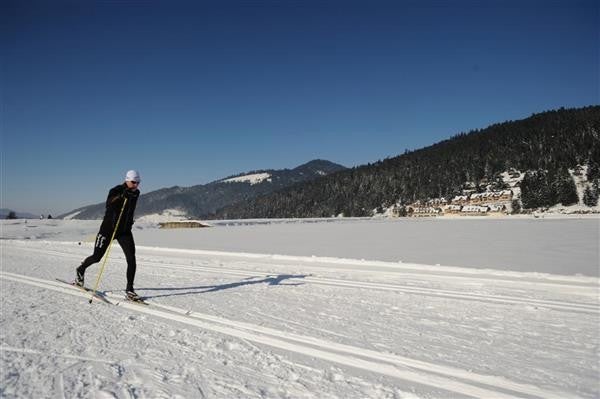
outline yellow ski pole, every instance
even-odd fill
[[[106,255],[105,255],[103,263],[101,267],[96,281],[95,286],[92,292],[92,296],[89,301],[90,305],[92,303],[93,297],[96,293],[98,288],[101,277],[112,247],[112,243],[116,234],[125,206],[127,202],[127,198],[125,198],[114,230],[112,235]]]

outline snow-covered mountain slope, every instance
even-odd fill
[[[158,214],[174,209],[189,217],[204,217],[213,213],[220,208],[237,203],[247,201],[258,196],[268,194],[300,182],[318,179],[325,175],[346,169],[345,167],[328,161],[320,160],[314,160],[292,169],[270,170],[247,172],[232,176],[206,184],[196,185],[189,187],[181,187],[177,186],[153,191],[147,193],[143,192],[138,201],[136,212],[137,216]],[[103,217],[105,210],[104,201],[99,203],[74,210],[58,217],[80,219],[98,219]]]
[[[92,252],[91,242],[65,239],[67,235],[51,235],[52,228],[39,224],[39,239],[11,239],[11,229],[4,229],[1,244],[0,391],[1,397],[93,397],[108,398],[157,397],[256,398],[437,398],[441,397],[530,398],[598,397],[600,303],[598,278],[508,271],[456,268],[405,263],[304,256],[281,256],[207,250],[198,239],[179,250],[163,235],[163,247],[148,246],[139,229],[136,289],[151,304],[147,307],[122,301],[126,266],[122,252],[115,246],[100,286],[114,306],[98,302],[88,304],[89,294],[56,281],[55,277],[71,279],[75,265]],[[89,222],[64,221],[73,239],[87,234]],[[92,266],[85,278],[92,285],[99,266]],[[341,223],[352,231],[361,223]],[[228,231],[227,226],[203,231]],[[320,237],[333,242],[345,237]],[[282,253],[273,245],[269,253]],[[557,228],[552,224],[541,224],[547,229]]]

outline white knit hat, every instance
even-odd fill
[[[125,180],[126,181],[132,181],[140,183],[141,179],[139,172],[135,170],[130,170],[126,173]]]

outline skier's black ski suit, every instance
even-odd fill
[[[119,243],[125,255],[127,263],[127,284],[126,291],[133,291],[133,285],[135,276],[136,268],[135,245],[131,229],[134,222],[133,218],[138,198],[140,193],[138,189],[131,190],[127,188],[127,184],[123,183],[112,188],[109,192],[106,202],[106,209],[104,218],[99,231],[96,237],[93,254],[84,260],[78,269],[78,273],[84,274],[87,267],[100,261],[104,255],[110,244],[110,240],[118,220],[125,198],[127,199],[119,225],[115,234],[115,238]]]

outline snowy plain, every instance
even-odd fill
[[[138,264],[136,291],[149,299],[149,307],[122,301],[126,266],[122,250],[115,244],[99,287],[114,304],[88,303],[89,295],[55,280],[73,278],[74,269],[90,252],[99,221],[54,220],[0,221],[1,266],[0,271],[0,397],[13,398],[413,398],[477,397],[482,398],[600,398],[600,350],[599,219],[595,217],[544,219],[525,218],[408,220],[362,219],[218,221],[210,229],[158,230],[155,218],[139,218],[134,226]],[[93,286],[99,267],[91,266],[85,281]]]

